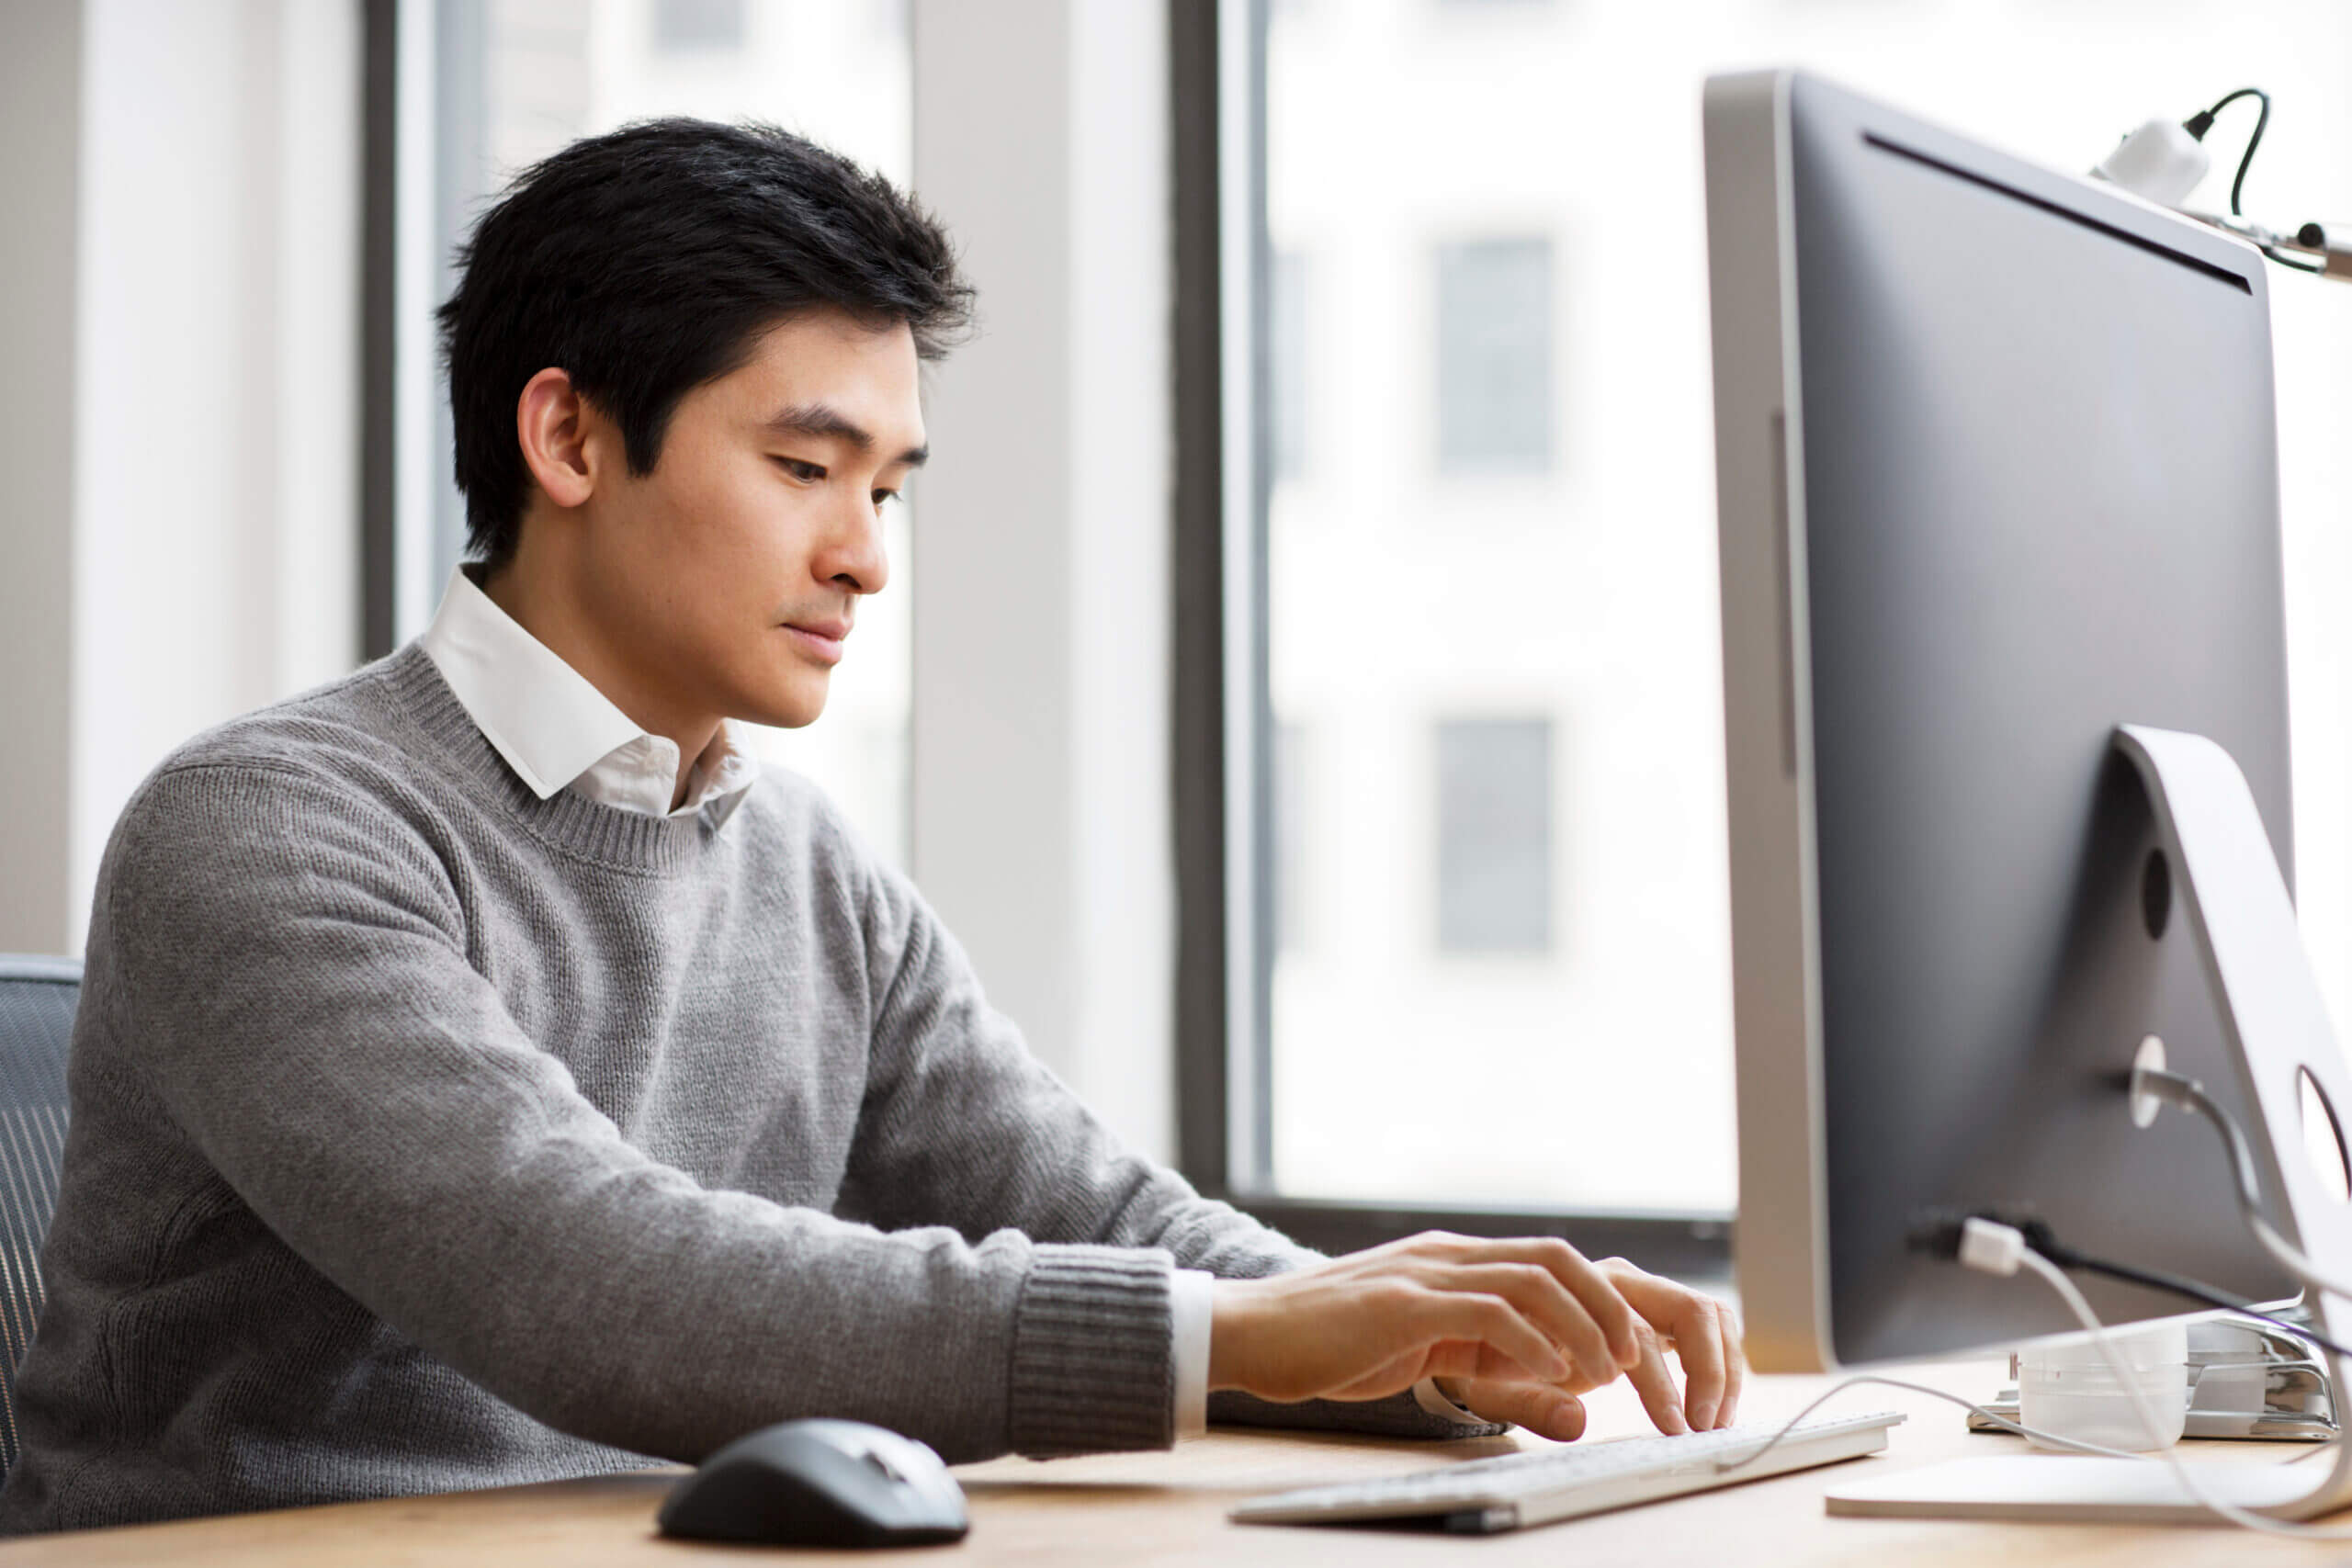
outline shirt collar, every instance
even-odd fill
[[[569,786],[606,804],[655,816],[669,815],[679,756],[674,741],[645,732],[590,682],[500,608],[461,567],[454,571],[434,622],[420,640],[422,648],[492,748],[541,800]],[[759,771],[734,720],[726,721],[693,768],[681,814],[717,801],[719,821],[730,815]]]

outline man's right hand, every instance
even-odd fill
[[[1543,1383],[1567,1392],[1601,1386],[1642,1361],[1641,1320],[1608,1273],[1557,1237],[1487,1240],[1430,1232],[1270,1278],[1216,1281],[1209,1375],[1210,1389],[1238,1389],[1272,1401],[1377,1399],[1404,1391],[1429,1376],[1490,1383]]]

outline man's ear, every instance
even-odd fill
[[[567,509],[583,504],[594,491],[597,455],[588,439],[582,402],[567,372],[555,367],[539,370],[524,387],[517,402],[517,436],[523,457],[534,479],[556,507]]]

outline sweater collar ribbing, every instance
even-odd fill
[[[402,713],[438,751],[457,764],[453,773],[542,838],[591,859],[636,869],[665,872],[684,863],[696,852],[707,829],[706,812],[658,817],[598,803],[567,787],[542,801],[495,750],[418,643],[412,641],[391,654],[379,666]]]

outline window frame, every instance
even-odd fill
[[[465,201],[447,175],[456,143],[480,137],[480,115],[465,109],[467,96],[479,94],[480,52],[460,31],[481,26],[480,15],[449,0],[362,0],[362,229],[361,241],[359,593],[362,657],[371,660],[388,655],[427,625],[447,581],[441,573],[464,557],[464,509],[447,460],[453,417],[441,389],[435,309],[456,281],[452,246],[469,222]]]
[[[396,647],[397,515],[395,511],[397,385],[396,364],[398,187],[400,155],[400,0],[362,0],[362,230],[361,242],[359,583],[362,659],[373,661]]]
[[[1624,1255],[1656,1272],[1713,1279],[1729,1273],[1732,1223],[1723,1214],[1517,1207],[1480,1209],[1317,1199],[1280,1193],[1272,1181],[1270,987],[1275,932],[1269,835],[1272,795],[1266,578],[1272,463],[1270,423],[1253,412],[1267,404],[1271,367],[1266,302],[1272,254],[1263,203],[1269,0],[1169,6],[1173,194],[1175,450],[1170,669],[1171,781],[1178,896],[1175,1019],[1178,1166],[1194,1186],[1326,1252],[1351,1251],[1432,1227],[1475,1235],[1558,1235],[1589,1256]]]

